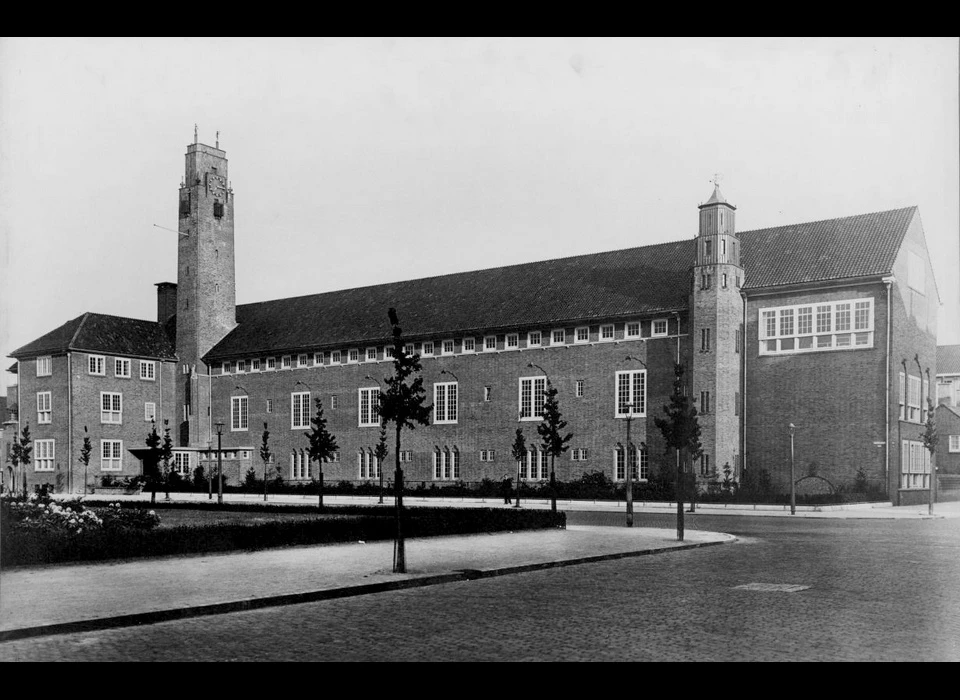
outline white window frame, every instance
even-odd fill
[[[455,353],[455,341],[452,339],[449,339],[441,341],[441,355],[451,355]],[[447,348],[449,343],[449,349]]]
[[[347,364],[354,364],[359,362],[359,348],[352,348],[347,351]]]
[[[458,421],[458,382],[439,382],[434,384],[434,404],[433,419],[434,424],[456,424]]]
[[[599,331],[599,340],[602,342],[613,342],[615,339],[615,324],[601,324]]]
[[[335,350],[331,352],[331,365],[339,365],[343,363],[343,355],[341,350]]]
[[[127,358],[113,358],[114,362],[114,376],[117,378],[123,378],[127,379],[131,378],[132,361]]]
[[[854,297],[832,301],[816,301],[786,306],[759,308],[758,313],[758,351],[761,356],[797,354],[801,353],[869,349],[874,347],[875,337],[875,305],[873,297]],[[801,318],[806,319],[809,315],[809,330],[801,333]]]
[[[252,373],[256,373],[261,371],[262,362],[260,358],[250,358],[250,367],[249,371]]]
[[[182,476],[189,476],[191,473],[191,453],[188,451],[173,451],[173,471]]]
[[[156,381],[156,361],[139,360],[139,379],[146,381]]]
[[[574,344],[580,344],[589,343],[589,334],[590,336],[589,326],[581,326],[575,328],[574,335]],[[585,337],[581,338],[581,333]]]
[[[285,355],[281,357],[281,369],[292,369],[293,364],[292,361],[292,357],[289,355]]]
[[[484,390],[483,401],[486,402],[490,402],[492,397],[492,386],[484,386]]]
[[[948,452],[953,453],[960,453],[960,435],[948,435]]]
[[[489,336],[484,336],[483,343],[483,352],[492,352],[497,350],[497,335],[491,335]]]
[[[236,361],[236,374],[246,373],[247,369],[246,360],[242,359]]]
[[[101,458],[100,471],[118,472],[123,470],[123,440],[102,439],[100,448]]]
[[[510,333],[505,335],[505,349],[519,349],[519,334],[515,333]]]
[[[901,440],[901,471],[900,488],[906,490],[925,490],[929,488],[931,470],[930,453],[924,446],[922,442],[913,440]]]
[[[358,427],[380,427],[379,406],[379,395],[380,389],[378,385],[377,387],[364,387],[358,389]]]
[[[462,353],[474,353],[476,350],[476,339],[471,336],[462,338]]]
[[[651,337],[667,337],[669,334],[669,319],[663,318],[658,319],[653,319],[651,322]],[[658,325],[662,323],[662,330],[658,330]]]
[[[523,422],[530,421],[542,421],[543,406],[546,400],[545,396],[542,397],[539,410],[535,414],[533,408],[536,404],[534,397],[537,393],[542,395],[547,386],[547,377],[544,375],[536,375],[532,376],[524,377],[519,378],[518,395],[518,409],[519,421]],[[526,400],[529,405],[525,408],[525,394],[527,394]]]
[[[265,412],[269,414],[273,413],[273,399],[268,398],[267,400],[266,398],[265,408]]]
[[[98,376],[105,376],[105,356],[101,355],[88,355],[88,374]]]
[[[231,396],[231,432],[242,432],[248,430],[249,420],[249,398],[246,394],[241,396]]]
[[[36,376],[39,377],[52,375],[52,356],[38,356],[36,359]]]
[[[221,364],[221,374],[231,374],[233,369],[233,364],[229,361],[223,361]]]
[[[276,371],[276,357],[266,357],[266,371]]]
[[[42,391],[36,393],[37,401],[37,424],[50,424],[52,421],[52,391]]]
[[[566,334],[565,329],[553,329],[551,332],[551,345],[566,345]],[[559,333],[559,339],[557,338]]]
[[[527,339],[527,347],[541,347],[543,343],[543,335],[541,331],[529,331]]]
[[[311,392],[307,391],[305,392],[291,392],[290,407],[291,405],[291,430],[310,429],[310,404]]]
[[[301,368],[309,366],[310,353],[298,353],[296,363],[297,368]]]
[[[615,418],[634,418],[646,416],[646,402],[647,384],[646,377],[647,373],[645,369],[639,370],[628,370],[615,372],[614,400],[615,404]],[[626,390],[630,404],[622,404],[621,395],[622,382],[621,377],[627,377]],[[632,410],[628,412],[620,409],[627,405],[632,405]],[[642,380],[639,395],[637,385],[638,378]],[[639,397],[640,406],[638,411],[636,404]]]
[[[577,379],[579,380],[575,380],[575,397],[583,397],[585,389],[585,380],[581,379]]]
[[[638,320],[633,322],[628,322],[625,324],[624,333],[625,338],[631,339],[632,338],[641,338],[641,324]],[[631,332],[631,327],[635,327],[635,332]]]
[[[331,401],[330,406],[331,410],[339,410],[339,396],[335,394],[331,396]]]
[[[421,355],[426,356],[435,356],[435,345],[433,341],[426,341],[422,343]]]
[[[378,353],[376,347],[367,347],[365,351],[365,362],[376,362],[378,358]]]
[[[100,392],[101,424],[122,424],[122,393],[118,392]],[[110,408],[104,409],[104,398],[110,396]]]
[[[34,449],[33,460],[35,472],[51,472],[55,471],[55,439],[39,439],[33,441]]]
[[[921,419],[922,411],[921,407],[922,403],[922,384],[921,377],[909,375],[907,377],[908,384],[907,403],[907,416],[906,421],[914,423],[922,423]]]
[[[152,422],[156,420],[156,402],[144,402],[144,418],[145,422]]]

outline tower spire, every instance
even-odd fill
[[[195,122],[194,129],[194,144],[198,144],[198,128],[196,123]]]

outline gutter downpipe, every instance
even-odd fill
[[[886,289],[887,314],[886,343],[886,385],[885,389],[886,403],[885,436],[886,444],[884,470],[885,487],[889,500],[890,490],[889,478],[890,458],[890,436],[891,404],[890,387],[891,379],[892,329],[892,310],[891,306],[893,278],[888,277],[883,279]]]
[[[746,403],[747,383],[746,360],[747,351],[746,330],[747,302],[746,295],[741,292],[743,303],[743,330],[741,333],[741,381],[742,385],[741,406],[741,464],[740,475],[741,481],[746,468],[746,428],[747,424]]]
[[[73,494],[73,464],[72,453],[73,444],[72,421],[73,413],[72,380],[72,353],[67,351],[68,377],[68,428],[67,451],[68,462],[67,479],[67,492]]]

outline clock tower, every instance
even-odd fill
[[[195,135],[195,142],[187,147],[184,180],[179,189],[179,228],[176,349],[180,364],[177,383],[177,418],[180,426],[177,443],[182,446],[205,446],[210,435],[210,382],[202,378],[210,372],[201,358],[236,326],[234,239],[234,196],[228,180],[228,163],[223,150],[198,143]]]

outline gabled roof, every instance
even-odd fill
[[[162,325],[157,322],[92,313],[85,313],[13,352],[9,356],[21,359],[49,354],[59,354],[70,350],[166,359],[176,359],[175,350]]]
[[[937,375],[955,375],[960,374],[960,345],[937,346],[936,365],[936,371]]]
[[[938,411],[946,411],[951,413],[955,418],[960,418],[960,407],[952,406],[947,403],[938,403],[936,409]],[[942,418],[938,415],[937,418],[939,420]]]
[[[207,354],[206,359],[237,357],[242,355],[382,342],[391,338],[386,309],[396,307],[405,336],[412,339],[516,328],[558,325],[661,313],[688,308],[696,241],[687,240],[607,252],[242,305],[237,307],[237,327]],[[889,274],[916,207],[740,233],[747,291],[782,285]]]
[[[793,225],[743,232],[739,234],[742,242],[741,263],[745,270],[744,290],[749,291],[767,287],[890,274],[904,237],[918,207],[913,206],[907,208]]]

